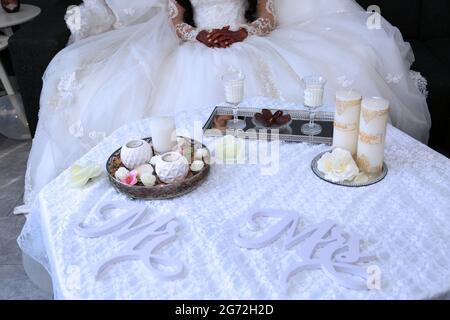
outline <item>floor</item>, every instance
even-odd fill
[[[31,141],[17,141],[8,139],[0,134],[0,299],[51,299],[51,296],[37,288],[34,284],[30,282],[22,266],[21,257],[21,252],[16,242],[17,235],[18,236],[25,221],[25,217],[12,215],[14,207],[20,204],[23,196],[24,178],[26,163],[31,144]]]

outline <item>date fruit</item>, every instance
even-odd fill
[[[288,123],[292,120],[291,116],[288,114],[284,115],[283,111],[281,110],[276,111],[273,115],[269,109],[262,109],[261,113],[256,113],[254,117],[255,117],[256,122],[264,126],[265,127],[271,127],[275,124],[280,125],[285,125]]]

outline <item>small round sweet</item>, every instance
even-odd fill
[[[155,185],[157,180],[156,176],[155,176],[152,174],[143,174],[145,175],[141,175],[140,178],[141,182],[145,185],[144,186],[150,187]]]
[[[148,164],[144,164],[134,169],[137,171],[139,176],[146,175],[150,174],[150,175],[154,173],[154,169],[152,165]]]
[[[191,171],[195,172],[199,172],[203,169],[205,165],[203,161],[199,160],[195,160],[191,165],[190,167]]]
[[[120,181],[124,180],[122,179],[124,178],[129,174],[129,170],[124,167],[120,167],[115,173],[115,178]]]
[[[157,162],[159,161],[161,157],[160,155],[155,155],[157,156],[153,156],[150,161],[150,163],[152,166],[156,166]]]
[[[194,156],[195,160],[200,160],[207,159],[209,155],[209,153],[207,149],[204,148],[200,148],[195,151],[195,155]]]

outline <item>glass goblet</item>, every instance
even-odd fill
[[[315,113],[318,108],[322,107],[323,103],[324,90],[326,82],[326,79],[322,76],[309,76],[302,79],[305,85],[304,100],[304,106],[308,109],[309,113],[309,122],[305,124],[301,127],[301,132],[306,135],[313,136],[320,134],[322,131],[322,125],[315,123]]]
[[[244,96],[244,86],[245,76],[240,72],[232,72],[225,74],[222,78],[224,85],[225,93],[225,97],[227,104],[231,105],[233,109],[233,119],[227,122],[227,128],[233,130],[244,129],[246,126],[246,122],[243,120],[238,118],[238,107],[243,100]]]

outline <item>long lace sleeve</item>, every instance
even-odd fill
[[[169,15],[175,28],[177,34],[180,39],[186,41],[195,41],[198,34],[198,30],[192,26],[184,22],[183,18],[185,9],[175,0],[168,0],[169,10]]]
[[[253,22],[249,24],[243,26],[247,31],[251,35],[255,35],[262,36],[268,34],[275,29],[276,25],[276,18],[274,6],[274,0],[258,0],[257,10],[258,18]]]

